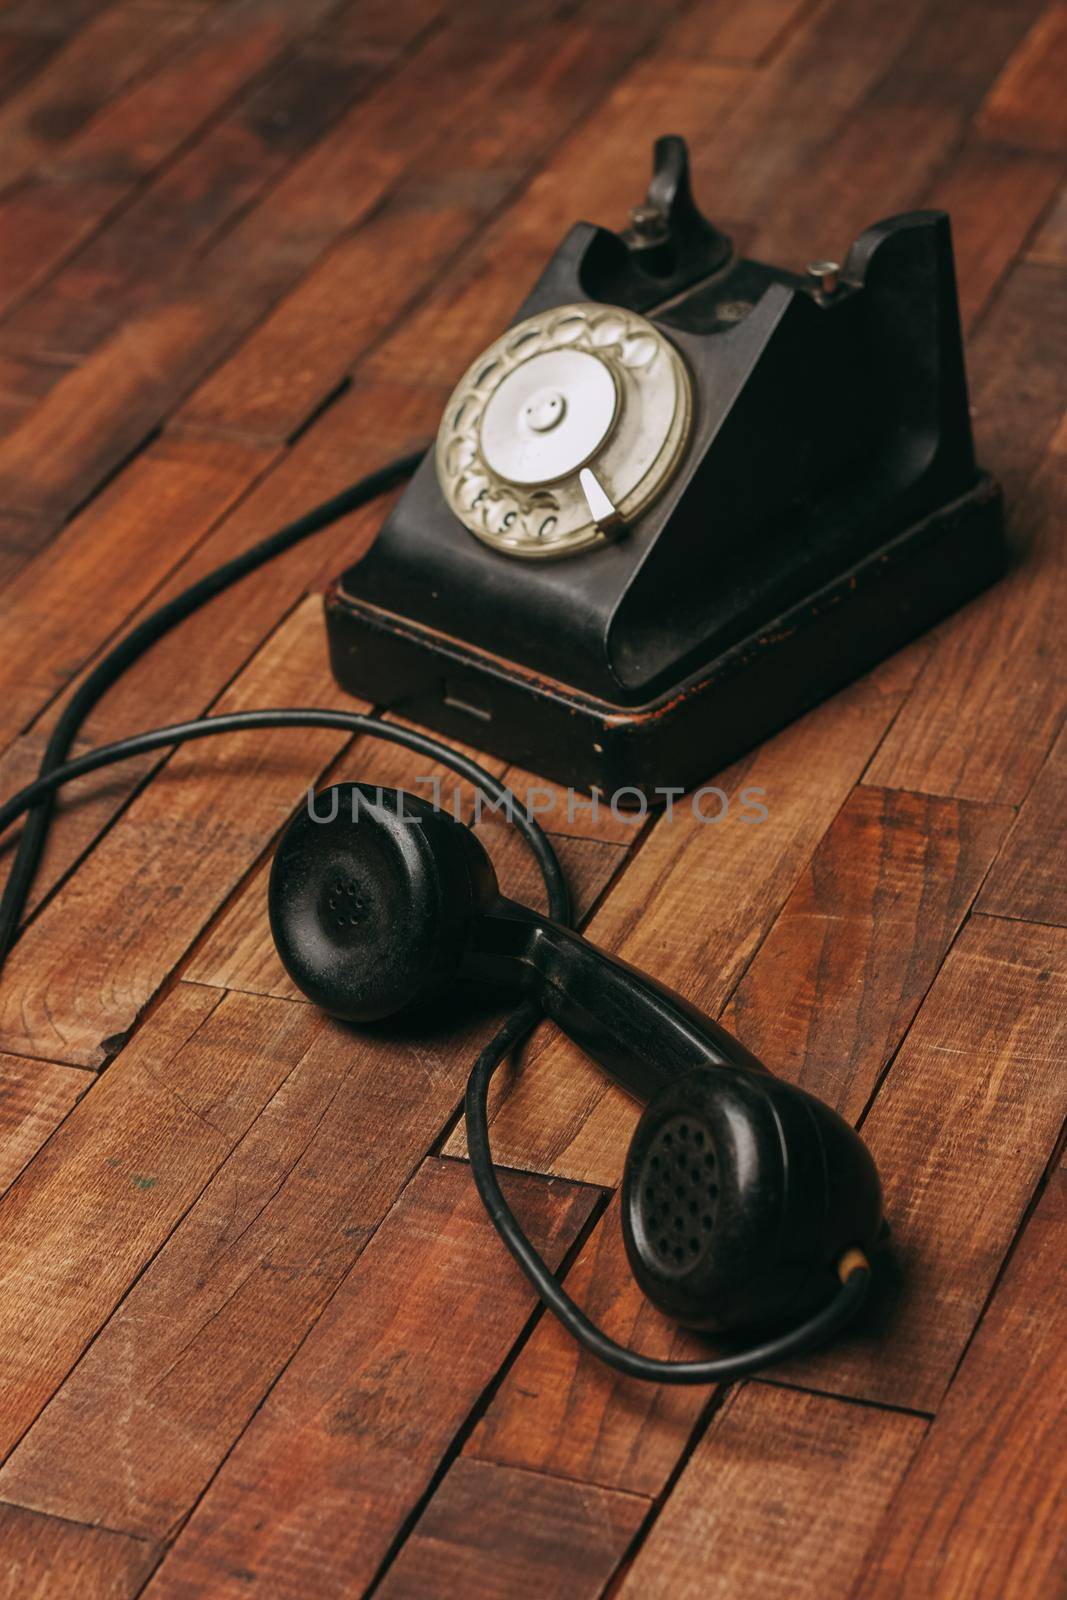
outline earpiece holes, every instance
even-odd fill
[[[716,1172],[716,1160],[709,1131],[686,1118],[674,1118],[660,1127],[648,1152],[638,1186],[643,1203],[642,1233],[661,1270],[672,1274],[693,1269],[710,1244],[718,1186],[712,1179]]]
[[[357,880],[336,877],[330,885],[327,896],[327,907],[336,930],[341,931],[357,927],[366,919],[367,907],[361,886]]]

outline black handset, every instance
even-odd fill
[[[500,895],[490,861],[471,830],[413,795],[350,783],[329,788],[292,822],[276,853],[269,888],[270,923],[281,959],[296,985],[327,1012],[355,1023],[385,1018],[467,980],[504,986],[532,1000],[645,1106],[627,1157],[622,1193],[627,1254],[642,1290],[655,1304],[688,1327],[722,1332],[776,1329],[818,1312],[839,1294],[842,1263],[850,1257],[860,1272],[882,1225],[880,1189],[874,1164],[857,1134],[832,1110],[805,1092],[777,1080],[717,1023],[647,976],[604,953],[567,928]]]

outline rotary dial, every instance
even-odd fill
[[[452,511],[476,537],[503,553],[524,558],[554,558],[591,547],[637,516],[666,485],[678,464],[690,432],[692,401],[689,374],[676,348],[646,318],[619,308],[591,303],[552,308],[509,329],[469,368],[446,405],[436,444],[438,482]]]

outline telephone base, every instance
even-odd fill
[[[970,491],[915,523],[762,628],[642,706],[619,706],[348,595],[341,579],[325,596],[331,668],[342,687],[423,726],[562,784],[611,795],[633,789],[655,800],[657,790],[694,787],[910,640],[994,581],[1005,567],[1000,486],[984,474]],[[633,793],[621,796],[619,805],[638,803]]]

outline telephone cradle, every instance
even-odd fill
[[[742,257],[693,204],[684,141],[658,139],[650,188],[622,234],[579,222],[563,240],[509,328],[465,373],[445,409],[437,439],[367,553],[329,588],[326,611],[332,670],[345,690],[557,782],[610,793],[692,787],[880,660],[992,582],[1004,567],[1000,488],[975,466],[948,216],[931,210],[891,217],[863,231],[842,263],[814,262],[805,276]]]

